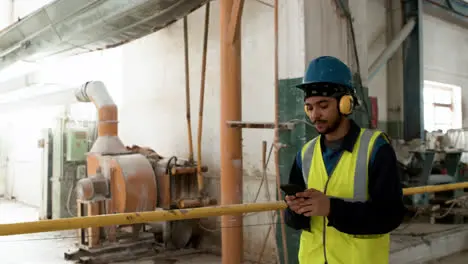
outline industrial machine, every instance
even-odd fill
[[[86,155],[93,143],[95,138],[95,122],[84,120],[74,120],[69,117],[69,109],[65,109],[62,115],[58,117],[55,127],[43,129],[42,133],[42,137],[38,142],[38,147],[43,149],[42,157],[42,195],[43,197],[40,215],[40,219],[53,219],[71,217],[76,216],[76,198],[74,191],[77,181],[85,177],[86,163]]]
[[[76,188],[78,216],[89,216],[107,214],[150,211],[155,210],[165,210],[173,208],[191,208],[215,204],[216,200],[207,197],[200,193],[197,187],[197,170],[208,171],[206,166],[198,166],[194,162],[177,157],[163,157],[151,149],[136,146],[126,147],[118,136],[118,117],[117,108],[102,82],[88,82],[76,91],[76,98],[82,102],[93,102],[97,108],[98,114],[97,137],[86,158],[86,176],[77,182]],[[79,230],[79,248],[77,252],[64,254],[66,259],[72,259],[110,249],[148,248],[148,253],[154,245],[155,237],[164,247],[182,248],[196,244],[195,238],[199,237],[200,231],[197,219],[162,223],[151,223],[128,226],[111,226],[100,228],[88,228]]]
[[[436,185],[460,182],[463,181],[460,172],[461,165],[460,160],[464,150],[456,147],[446,134],[440,132],[426,133],[425,141],[417,139],[407,142],[400,140],[396,140],[392,141],[397,155],[402,180],[404,187],[413,187],[429,185]],[[441,207],[448,207],[447,201],[463,195],[463,190],[457,190],[444,192],[419,194],[408,197],[405,197],[405,203],[411,207],[424,207],[437,205]]]

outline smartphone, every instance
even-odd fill
[[[287,195],[289,196],[293,196],[297,193],[305,191],[305,188],[295,184],[282,184],[284,185],[280,185],[280,189]]]

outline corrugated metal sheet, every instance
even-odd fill
[[[19,60],[32,61],[55,55],[71,55],[118,46],[149,34],[165,27],[188,14],[204,4],[209,0],[56,0],[0,32],[0,70]]]

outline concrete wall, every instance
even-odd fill
[[[368,54],[367,67],[368,69],[386,47],[387,45],[387,10],[385,5],[385,1],[380,0],[378,1],[368,1],[367,3],[368,17],[366,25],[368,32],[367,40]],[[385,123],[387,120],[387,67],[385,64],[374,77],[368,82],[369,92],[369,96],[374,96],[378,98],[378,103],[379,109],[378,113],[380,122]]]
[[[424,80],[433,81],[460,86],[462,89],[462,111],[463,125],[465,128],[468,124],[468,106],[466,102],[468,99],[468,67],[468,29],[463,28],[446,22],[430,15],[424,15],[424,25],[423,29],[424,45]]]
[[[9,198],[13,198],[21,202],[32,206],[39,207],[43,198],[41,192],[42,180],[41,176],[42,162],[42,149],[38,147],[37,143],[41,136],[41,129],[53,125],[55,108],[44,108],[42,109],[35,109],[18,112],[5,118],[1,118],[2,127],[1,142],[2,146],[0,159],[1,165],[1,174],[7,177],[1,182],[5,184],[4,195]]]
[[[3,196],[5,194],[6,186],[5,186],[7,175],[7,159],[6,161],[7,145],[6,147],[8,141],[2,137],[0,140],[0,196]],[[11,0],[0,0],[0,30],[5,28],[12,23],[13,19],[13,6]]]
[[[0,0],[0,30],[6,27],[12,23],[14,15],[13,9],[13,5],[11,1],[12,0]]]
[[[33,0],[35,1],[27,0],[0,0],[0,30],[6,27],[19,18],[22,18],[38,9],[39,8],[53,1],[54,0]]]
[[[55,0],[33,0],[35,1],[27,0],[6,0],[8,1],[12,1],[13,3],[14,19],[22,18],[26,16],[47,4],[52,2]]]

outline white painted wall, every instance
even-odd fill
[[[188,156],[185,114],[185,87],[182,20],[168,28],[129,44],[123,48],[123,81],[124,85],[123,96],[124,100],[120,113],[121,126],[120,135],[124,142],[151,146],[163,155],[175,155]],[[274,89],[273,70],[273,30],[271,26],[273,9],[248,0],[244,9],[242,50],[243,56],[243,115],[245,121],[273,121],[273,93]],[[220,109],[219,86],[219,14],[218,2],[213,2],[210,23],[210,31],[208,47],[203,140],[204,144],[203,154],[205,163],[210,166],[213,175],[219,175],[218,167],[219,159],[219,113]],[[204,9],[202,8],[193,13],[189,18],[190,72],[192,119],[195,128],[198,121],[198,114],[203,25],[198,21],[203,21]],[[251,175],[261,158],[261,139],[270,141],[273,137],[272,131],[262,130],[244,130],[244,168],[247,174]]]
[[[15,20],[19,18],[22,18],[30,14],[40,8],[54,1],[55,0],[7,0],[13,2],[14,18]]]
[[[9,115],[8,118],[2,118],[2,139],[6,149],[6,153],[2,153],[2,161],[7,177],[5,180],[5,197],[14,198],[18,201],[32,206],[39,207],[41,202],[41,167],[42,169],[41,158],[42,150],[38,147],[37,143],[41,136],[41,129],[53,125],[56,109],[48,107],[39,109],[30,109]],[[7,160],[4,159],[6,154]]]
[[[5,186],[7,175],[7,161],[6,157],[8,141],[4,138],[0,136],[0,196],[3,196],[5,194],[6,186]],[[13,19],[12,12],[13,9],[11,0],[0,0],[0,31],[10,25]]]
[[[387,11],[384,3],[385,1],[380,0],[378,1],[368,1],[367,6],[367,14],[368,18],[366,27],[368,31],[367,39],[368,53],[367,67],[368,69],[386,47],[387,43],[386,31],[387,21],[386,13]],[[387,121],[387,67],[385,64],[374,77],[368,82],[369,92],[369,96],[374,96],[378,98],[379,112],[378,110],[379,121]]]
[[[423,37],[424,39],[424,78],[425,80],[438,82],[460,86],[462,90],[462,100],[463,124],[465,128],[468,124],[468,106],[466,102],[468,98],[468,30],[449,23],[429,15],[424,15]]]
[[[348,27],[345,19],[340,16],[341,11],[339,10],[334,1],[321,0],[317,1],[309,1],[305,0],[305,17],[306,57],[307,63],[314,58],[324,55],[334,56],[346,63],[352,62],[349,54]]]
[[[12,23],[14,15],[13,9],[13,5],[11,0],[0,0],[0,30],[4,29],[6,27]]]

